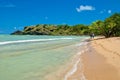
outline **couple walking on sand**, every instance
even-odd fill
[[[91,39],[94,39],[94,35],[95,37],[94,33],[91,33],[90,36]]]

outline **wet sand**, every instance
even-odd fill
[[[73,60],[69,62],[66,66],[61,67],[57,72],[53,73],[52,77],[51,75],[46,76],[46,80],[120,80],[120,38],[115,38],[99,39],[98,38],[94,40],[88,42],[88,44],[84,46],[83,51],[80,52],[74,56]]]
[[[120,80],[120,38],[110,38],[106,39],[97,39],[92,41],[88,44],[89,50],[83,54],[82,55],[82,59],[84,66],[84,72],[86,79],[87,80]]]

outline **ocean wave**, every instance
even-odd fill
[[[38,39],[26,40],[20,40],[12,41],[8,41],[0,42],[0,45],[10,44],[19,43],[30,42],[34,42],[45,41],[49,41],[58,40],[62,40],[75,39],[73,38],[55,38],[51,39]]]
[[[71,70],[71,71],[68,72],[65,76],[64,80],[68,80],[68,76],[69,77],[74,74],[77,70],[77,66],[80,61],[80,59],[78,59]]]
[[[86,52],[87,50],[88,52],[88,48],[85,47],[85,48],[76,54],[72,61],[72,62],[76,64],[73,64],[73,66],[71,70],[65,75],[64,80],[68,80],[68,78],[74,74],[77,70],[78,68],[78,64],[80,64],[80,67],[79,67],[81,71],[79,74],[80,76],[80,80],[87,80],[84,74],[83,69],[83,65],[82,67],[83,64],[81,60],[81,56],[80,58],[81,54],[82,54]],[[80,46],[84,46],[88,44],[88,42],[83,42],[75,45],[79,47]],[[74,59],[76,59],[77,57],[77,60],[74,61]],[[77,80],[77,79],[76,78],[76,80]]]

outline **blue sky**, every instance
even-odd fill
[[[91,23],[96,20],[103,20],[111,15],[116,12],[120,12],[120,0],[0,0],[0,33],[10,33],[18,29],[23,29],[24,26],[26,26],[38,24],[67,24],[71,25],[80,24],[87,24],[87,25]]]

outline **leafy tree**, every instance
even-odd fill
[[[116,13],[114,14],[108,18],[105,19],[104,23],[105,25],[103,26],[105,26],[107,30],[106,31],[106,35],[104,36],[108,37],[115,36],[120,36],[120,14],[118,13]]]
[[[120,14],[116,13],[111,16],[107,18],[103,21],[98,20],[98,21],[93,22],[89,27],[89,32],[93,32],[98,35],[103,35],[107,38],[108,37],[116,36],[120,36]]]
[[[89,26],[89,33],[96,33],[94,34],[99,35],[103,32],[104,32],[103,26],[103,22],[99,20],[98,20],[94,22]]]

